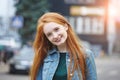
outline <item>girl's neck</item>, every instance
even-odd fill
[[[67,52],[67,49],[66,44],[64,44],[57,47],[59,51],[59,52],[63,53]]]

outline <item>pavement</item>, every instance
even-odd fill
[[[114,54],[110,55],[103,55],[95,58],[96,68],[97,70],[98,80],[120,80],[120,74],[119,76],[120,72],[120,68],[119,70],[120,66],[120,54]]]
[[[113,53],[109,55],[108,54],[104,55],[106,54],[102,54],[96,57],[96,59],[114,59],[115,58],[120,59],[120,53]]]

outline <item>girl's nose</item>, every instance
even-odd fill
[[[57,33],[53,33],[53,38],[57,38],[58,36],[58,34]]]

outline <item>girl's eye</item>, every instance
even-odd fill
[[[47,35],[48,37],[52,35],[52,33],[48,33]]]
[[[53,29],[56,31],[57,31],[60,29],[58,28]]]

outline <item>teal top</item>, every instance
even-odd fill
[[[60,53],[60,61],[58,65],[57,69],[54,75],[53,80],[67,80],[67,75],[66,62],[66,53]]]

